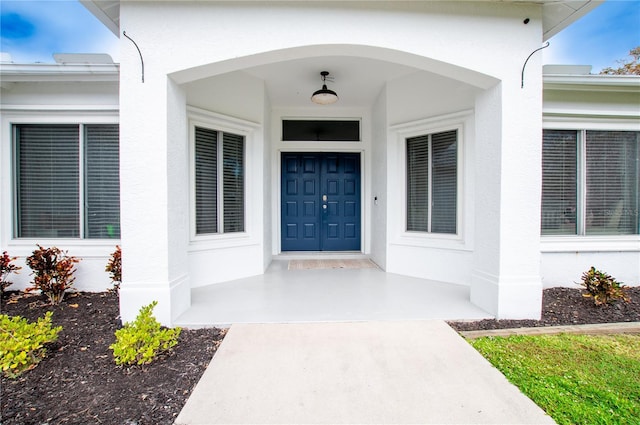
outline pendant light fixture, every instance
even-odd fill
[[[320,74],[323,82],[322,89],[315,91],[311,97],[311,99],[314,103],[324,105],[335,103],[338,99],[336,92],[327,88],[326,83],[327,76],[329,75],[329,71],[322,71]]]

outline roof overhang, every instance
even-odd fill
[[[0,66],[0,80],[3,86],[6,83],[29,82],[119,82],[119,64],[24,64],[2,63]]]
[[[617,92],[640,93],[640,76],[632,75],[572,75],[550,74],[545,74],[543,77],[543,84],[544,90],[559,90],[599,92]]]
[[[542,5],[543,34],[543,40],[547,40],[604,2],[603,0],[493,0],[500,3],[534,3]],[[120,36],[120,5],[121,1],[131,1],[129,0],[80,0],[80,2],[110,30],[116,35]]]

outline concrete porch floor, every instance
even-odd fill
[[[376,268],[356,269],[288,270],[288,260],[276,259],[263,275],[196,288],[191,291],[191,308],[175,320],[174,325],[189,328],[216,326],[225,326],[242,323],[287,323],[426,320],[434,319],[459,320],[488,318],[493,317],[469,301],[469,287],[415,278],[388,273]]]

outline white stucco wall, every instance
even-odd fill
[[[120,107],[123,256],[125,281],[121,290],[121,312],[125,321],[133,318],[141,305],[159,300],[155,313],[163,324],[169,324],[190,306],[190,289],[262,273],[274,255],[280,254],[280,153],[287,151],[342,151],[362,154],[362,251],[389,272],[471,286],[471,301],[500,318],[537,317],[542,286],[571,285],[593,264],[629,285],[640,284],[640,238],[539,238],[542,92],[540,54],[532,56],[525,71],[524,89],[519,86],[523,61],[541,42],[540,5],[525,3],[508,4],[441,2],[311,2],[264,4],[237,2],[121,2],[121,28],[134,38],[144,54],[146,80],[142,84],[139,54],[127,38],[121,37],[122,58],[119,103],[118,82],[93,80],[84,84],[68,80],[2,83],[0,244],[13,255],[28,256],[37,244],[56,245],[83,259],[78,268],[76,288],[83,290],[102,290],[111,285],[103,268],[117,241],[12,240],[11,123],[117,123]],[[247,135],[246,233],[197,238],[193,230],[190,121],[197,118]],[[332,56],[394,63],[416,71],[385,82],[372,104],[355,107],[273,107],[263,80],[246,70],[266,64]],[[453,126],[461,129],[458,235],[411,235],[404,231],[403,188],[405,184],[403,138],[412,132]],[[553,90],[545,90],[544,127],[640,130],[639,93],[568,84],[560,79]],[[362,120],[362,142],[316,144],[281,142],[282,117],[351,118]],[[13,278],[16,290],[24,288],[30,279],[27,268]],[[321,20],[331,22],[331,31],[309,31]]]
[[[67,109],[83,111],[100,110],[117,110],[119,102],[118,89],[118,82],[69,82],[37,81],[35,82],[21,82],[7,83],[7,88],[2,90],[2,101],[3,109],[29,110],[34,108],[49,109],[56,111]]]
[[[264,179],[265,157],[269,152],[264,120],[267,114],[266,95],[263,81],[242,72],[236,72],[193,82],[185,85],[188,105],[199,108],[205,116],[207,111],[240,120],[237,124],[242,127],[242,121],[246,121],[253,129],[246,142],[246,209],[246,233],[239,236],[233,235],[205,238],[196,237],[190,229],[189,260],[188,272],[191,278],[191,287],[197,287],[246,277],[262,273],[265,269],[264,220],[265,215],[270,216],[265,210],[264,196],[266,183]],[[217,124],[214,117],[213,127]],[[187,182],[187,188],[192,186]]]
[[[10,256],[19,256],[15,263],[23,268],[18,274],[12,274],[9,280],[14,284],[8,290],[22,290],[31,285],[31,271],[25,263],[25,258],[31,254],[38,244],[44,247],[55,246],[82,260],[76,267],[74,288],[83,291],[102,291],[113,286],[109,276],[104,270],[110,255],[120,241],[115,239],[109,240],[51,239],[44,238],[30,239],[18,239],[13,237],[14,203],[12,144],[13,140],[12,129],[13,124],[106,124],[118,123],[118,93],[117,70],[113,66],[113,73],[104,77],[107,81],[100,81],[84,76],[58,78],[49,76],[37,75],[41,67],[30,68],[36,75],[31,77],[32,81],[14,82],[3,80],[0,96],[0,253],[6,250]],[[60,70],[61,74],[70,69],[68,67]],[[47,67],[51,70],[56,65]]]
[[[387,251],[387,271],[437,281],[469,285],[471,280],[474,230],[473,213],[474,209],[473,196],[474,191],[473,174],[474,166],[475,126],[473,118],[474,99],[477,89],[464,83],[427,73],[421,72],[389,82],[387,89],[387,104],[390,127],[387,156],[389,166],[386,176],[388,188],[402,188],[406,185],[405,150],[405,138],[416,135],[458,129],[459,139],[458,235],[435,235],[410,233],[406,232],[406,202],[403,190],[393,190],[388,193],[387,219],[389,231]]]
[[[590,252],[586,251],[545,253],[542,254],[542,274],[544,288],[563,286],[561,287],[576,287],[580,283],[582,274],[592,267],[607,273],[617,280],[628,286],[640,286],[640,249],[623,251],[604,251]]]
[[[388,123],[387,118],[387,87],[381,91],[373,107],[372,118],[372,138],[371,159],[372,169],[376,171],[371,175],[372,187],[372,194],[370,199],[365,201],[365,206],[371,208],[371,258],[382,270],[387,270],[387,236],[388,228],[387,211],[388,207],[387,160]]]
[[[564,76],[545,76],[543,123],[545,129],[573,130],[640,131],[640,88],[631,81],[629,76],[604,77],[596,75],[575,75],[570,77]],[[542,236],[540,248],[542,252],[541,265],[543,283],[545,287],[563,286],[573,286],[580,281],[581,275],[592,266],[611,275],[628,286],[640,286],[640,235],[608,235],[606,236]]]
[[[145,84],[140,83],[139,55],[128,40],[122,38],[121,88],[123,159],[123,190],[129,194],[123,198],[123,228],[129,232],[123,243],[137,260],[128,269],[123,287],[146,294],[169,294],[170,290],[184,284],[183,275],[192,287],[204,281],[204,269],[199,269],[205,249],[191,247],[187,266],[181,260],[167,261],[184,237],[179,219],[183,212],[177,205],[180,174],[166,171],[185,152],[170,145],[184,145],[179,134],[180,120],[166,118],[185,103],[220,114],[249,120],[257,124],[257,134],[265,134],[264,92],[238,96],[246,87],[236,81],[235,71],[279,61],[328,55],[360,56],[412,66],[420,72],[389,84],[386,101],[387,122],[393,125],[474,109],[475,126],[464,131],[466,135],[475,134],[475,142],[464,141],[465,157],[461,226],[465,233],[462,250],[446,244],[421,247],[408,244],[396,250],[398,227],[390,228],[386,244],[388,269],[424,277],[474,285],[473,275],[484,273],[476,293],[490,294],[475,300],[484,308],[506,316],[516,311],[499,311],[495,303],[501,296],[507,304],[524,286],[527,298],[540,282],[537,226],[531,226],[531,218],[539,213],[537,186],[540,170],[529,163],[539,158],[541,95],[539,58],[530,60],[525,91],[518,87],[522,60],[541,43],[540,6],[531,4],[507,4],[429,2],[283,3],[264,5],[248,3],[156,3],[122,2],[120,11],[121,27],[137,41],[145,57]],[[326,146],[322,149],[360,149],[363,156],[363,252],[371,252],[372,198],[371,105],[364,112],[333,109],[331,116],[355,116],[363,119],[363,144],[355,146]],[[245,267],[263,269],[265,258],[262,246],[268,239],[259,231],[254,234],[255,249],[220,245],[220,261],[216,276],[229,279],[238,257]],[[271,123],[271,192],[277,195],[279,139],[273,136],[279,114],[274,110]],[[458,273],[445,273],[445,267],[412,267],[405,259],[421,260],[425,255],[436,264],[462,263]],[[272,253],[278,253],[278,196],[271,196]],[[402,178],[397,169],[398,158],[387,157],[387,188],[397,187]],[[256,217],[266,206],[263,187],[258,184],[251,196]],[[402,221],[391,198],[386,206],[387,223],[393,226]],[[161,318],[165,323],[177,315],[175,307],[161,307]],[[488,237],[482,245],[473,244],[475,229],[484,228]],[[308,31],[321,21],[331,22],[331,31]],[[491,185],[473,193],[472,179]],[[143,220],[137,214],[145,208],[158,213]],[[147,161],[134,172],[135,164],[146,150]],[[527,241],[522,258],[514,254],[523,240]],[[262,142],[251,158],[264,159]],[[535,307],[518,310],[517,314],[535,315]],[[468,214],[475,210],[483,218],[473,223]],[[309,116],[307,111],[297,109],[288,116]],[[167,77],[186,92],[183,96],[167,81]],[[490,209],[474,204],[479,194]],[[134,197],[145,188],[160,192]],[[145,265],[139,261],[151,252],[155,254]],[[257,174],[262,177],[264,164],[259,160]],[[259,230],[264,222],[262,214],[254,229]],[[482,170],[488,163],[493,165],[489,174]],[[168,236],[152,229],[167,229]],[[286,149],[305,149],[289,144]],[[481,147],[483,156],[473,156]]]

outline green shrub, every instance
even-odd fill
[[[105,267],[105,271],[109,273],[113,283],[115,289],[118,289],[122,279],[121,274],[122,267],[121,264],[121,250],[120,246],[116,245],[116,250],[111,254],[110,259]]]
[[[32,323],[19,316],[0,315],[0,365],[6,376],[15,377],[27,370],[33,369],[46,355],[45,344],[55,341],[62,327],[53,327],[51,322],[52,312],[47,312],[44,317]]]
[[[8,281],[8,275],[21,269],[22,268],[11,263],[18,257],[10,257],[5,250],[0,258],[0,293],[4,291],[13,282]]]
[[[630,300],[626,293],[626,287],[606,273],[597,270],[592,266],[589,270],[583,273],[581,285],[584,287],[587,292],[582,295],[586,297],[592,297],[596,305],[607,304],[616,300],[620,299],[628,303]]]
[[[40,290],[49,300],[51,304],[59,304],[62,300],[67,289],[71,287],[75,279],[73,275],[75,271],[75,263],[79,263],[80,259],[68,255],[66,251],[62,251],[56,247],[47,248],[37,245],[38,249],[34,250],[31,256],[27,257],[26,261],[28,265],[33,271],[34,278],[32,287],[26,289],[27,291]]]
[[[142,365],[150,363],[154,360],[156,356],[169,350],[177,344],[181,328],[176,328],[172,329],[162,328],[160,324],[151,313],[153,309],[157,304],[157,300],[150,304],[141,308],[139,313],[134,322],[126,323],[123,328],[119,329],[115,332],[116,342],[109,347],[113,352],[114,360],[117,365]]]

